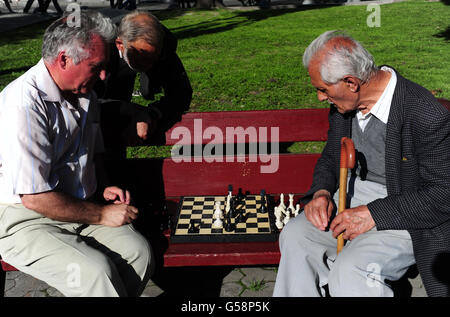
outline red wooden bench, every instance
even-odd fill
[[[295,193],[295,203],[308,189],[311,183],[314,166],[320,154],[305,154],[281,153],[275,157],[250,156],[252,152],[244,154],[236,154],[239,149],[238,144],[232,153],[223,146],[223,162],[211,161],[214,156],[203,156],[210,152],[204,148],[193,148],[190,162],[177,162],[174,158],[156,159],[127,159],[128,166],[135,169],[149,179],[148,186],[144,191],[152,192],[154,183],[158,181],[162,184],[165,203],[168,215],[174,215],[180,196],[197,195],[227,195],[227,184],[232,184],[235,190],[239,187],[256,195],[262,189],[274,196],[277,202],[280,193]],[[268,140],[281,145],[292,142],[313,141],[326,141],[328,126],[328,109],[294,109],[288,110],[245,111],[227,112],[186,113],[182,120],[166,133],[166,144],[180,146],[190,144],[226,144],[228,130],[240,136],[246,135],[246,140],[229,140],[233,144],[246,143],[249,149],[255,140],[261,144]],[[163,263],[164,267],[203,266],[278,265],[280,257],[278,242],[193,243],[171,243],[168,229],[163,234],[165,244],[163,252]],[[5,272],[16,269],[1,260],[1,292],[4,288]],[[262,173],[261,168],[278,165],[275,173]],[[442,99],[439,101],[450,110],[450,102]],[[208,133],[214,133],[215,140],[208,139]],[[186,138],[189,131],[191,138]],[[239,133],[238,127],[242,128]]]
[[[263,163],[260,157],[249,158],[251,154],[233,155],[233,161],[227,156],[226,146],[223,146],[223,162],[206,162],[212,157],[192,158],[190,162],[176,162],[171,159],[164,160],[163,171],[166,196],[168,200],[178,201],[179,196],[196,195],[227,195],[227,185],[232,183],[235,194],[239,187],[256,195],[263,189],[277,200],[280,193],[296,193],[295,201],[308,190],[312,180],[312,171],[319,154],[302,154],[282,153],[273,157],[271,162],[267,156]],[[197,123],[197,136],[201,121],[203,133],[210,127],[223,134],[224,143],[226,144],[227,132],[242,126],[241,132],[247,130],[246,144],[250,141],[248,136],[253,132],[253,138],[257,134],[258,142],[276,141],[281,144],[299,141],[325,141],[327,137],[328,123],[328,109],[304,109],[300,110],[250,111],[198,113],[189,113],[184,116],[182,121],[167,132],[167,144],[173,145],[182,143],[177,132],[190,131],[192,137],[196,131],[193,124]],[[280,255],[277,242],[265,242],[237,243],[194,243],[170,244],[164,255],[164,266],[240,265],[278,264]],[[223,140],[197,139],[191,138],[192,143],[212,143],[221,145]],[[273,173],[261,173],[264,167],[274,169]],[[274,132],[272,128],[276,128],[278,135]],[[240,142],[235,138],[234,143]]]

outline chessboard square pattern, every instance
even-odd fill
[[[228,232],[223,228],[217,228],[212,225],[214,220],[213,215],[216,201],[221,201],[221,210],[225,213],[224,209],[226,196],[211,196],[183,197],[178,221],[174,235],[187,235],[191,236],[206,235],[222,235],[245,234],[263,234],[272,233],[268,213],[262,214],[257,212],[261,205],[261,197],[257,195],[247,195],[245,201],[236,206],[236,214],[242,211],[246,222],[236,223],[236,218],[234,217],[230,220],[234,227],[233,231]],[[199,231],[190,233],[189,227],[192,220]],[[225,226],[225,219],[222,218],[223,226]]]

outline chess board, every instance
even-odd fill
[[[222,210],[224,211],[226,196],[199,196],[181,197],[180,202],[178,207],[177,218],[171,231],[171,242],[175,243],[198,242],[244,242],[277,241],[279,230],[274,226],[275,218],[273,214],[273,198],[269,195],[265,195],[268,209],[267,213],[261,213],[257,211],[261,206],[261,195],[246,195],[245,199],[236,206],[236,213],[241,212],[245,221],[236,221],[236,217],[231,217],[231,222],[234,227],[232,231],[227,232],[225,229],[225,219],[222,219],[223,223],[223,228],[217,228],[213,227],[213,215],[216,201],[220,201]],[[196,232],[189,231],[192,222],[197,228]]]

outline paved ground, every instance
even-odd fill
[[[203,297],[271,297],[276,276],[276,267],[253,267],[231,268],[219,267],[221,268],[177,268],[167,269],[166,275],[172,276],[166,281],[150,281],[142,295],[144,297],[178,297],[182,296]],[[5,287],[5,297],[63,297],[63,295],[54,288],[49,286],[45,283],[21,272],[7,272]]]
[[[159,297],[163,298],[168,297],[207,297],[211,298],[224,297],[248,298],[267,297],[272,297],[277,268],[274,266],[267,267],[240,267],[236,268],[230,267],[186,268],[171,268],[167,269],[162,276],[167,276],[160,281],[150,281],[142,294],[143,297]],[[63,297],[63,295],[55,289],[47,284],[21,272],[7,272],[5,287],[5,297]],[[426,297],[426,295],[420,276],[408,280],[412,288],[411,293],[411,297]]]
[[[149,297],[189,296],[208,297],[271,297],[276,277],[276,266],[268,266],[264,267],[218,267],[196,268],[173,268],[165,269],[159,280],[149,282],[142,296]],[[7,272],[5,287],[5,297],[62,297],[63,295],[55,289],[47,284],[21,272]],[[22,13],[26,0],[13,0],[12,7],[17,13],[8,14],[2,0],[0,4],[0,30],[0,36],[5,36],[6,32],[11,31],[22,26],[53,18],[56,14],[51,3],[48,11],[50,15],[26,14]],[[109,8],[109,1],[101,0],[78,0],[79,5],[96,8],[113,18],[126,13],[126,10],[114,10]],[[412,297],[418,297],[426,296],[420,277],[409,280],[412,286]],[[139,5],[140,9],[153,10],[163,10],[170,6],[166,3],[147,1]],[[284,7],[298,5],[297,1],[278,1],[272,0],[273,4]],[[240,2],[233,0],[224,0],[225,5],[232,7],[238,7]],[[63,9],[68,4],[68,0],[60,0],[59,3]],[[31,10],[37,5],[37,0]]]

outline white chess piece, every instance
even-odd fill
[[[286,209],[286,205],[284,203],[284,195],[282,192],[280,195],[280,202],[278,206],[278,208],[282,214],[282,215],[286,215],[287,211]]]
[[[283,223],[281,220],[281,215],[282,217],[281,210],[277,207],[274,208],[274,213],[276,217],[276,221],[275,223],[276,227],[280,230],[282,229],[284,224]]]
[[[284,212],[286,209],[286,205],[284,203],[284,195],[282,192],[280,195],[280,203],[278,207],[280,208],[280,206],[283,210]]]
[[[231,193],[227,196],[225,210],[227,214],[230,210],[231,198]]]
[[[218,201],[215,203],[215,207],[214,216],[216,218],[221,218],[223,215],[223,213],[220,207],[221,205],[220,201]]]
[[[299,214],[300,208],[300,204],[296,204],[296,208],[294,212],[294,217],[295,217]]]
[[[284,225],[285,225],[289,222],[290,218],[290,214],[289,209],[288,209],[283,220]]]
[[[217,217],[213,223],[213,227],[216,228],[221,228],[223,227],[223,223],[221,219],[219,218],[221,217]]]
[[[276,219],[280,219],[280,221],[283,214],[282,211],[279,207],[275,206],[274,209],[274,214],[276,217]]]
[[[290,210],[291,213],[294,213],[295,210],[294,205],[294,194],[289,194],[289,205],[287,209]]]

